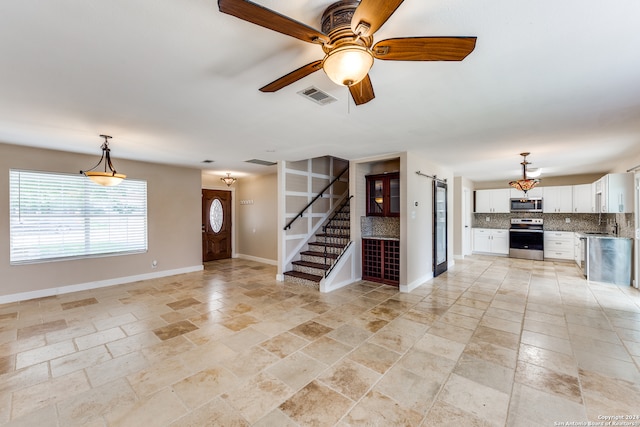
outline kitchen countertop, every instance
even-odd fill
[[[616,236],[610,234],[602,233],[579,232],[576,232],[579,236],[581,238],[588,238],[609,239],[625,239],[632,240],[631,238]]]
[[[400,240],[399,237],[387,236],[374,235],[370,235],[366,236],[364,235],[363,234],[362,239],[379,240],[389,240],[398,241]]]

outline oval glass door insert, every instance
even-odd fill
[[[223,208],[220,200],[216,198],[212,201],[210,209],[210,225],[214,233],[219,233],[222,227],[223,223]]]

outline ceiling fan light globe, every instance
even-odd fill
[[[323,61],[323,70],[332,81],[338,85],[349,86],[360,82],[366,77],[373,64],[374,59],[369,49],[361,46],[345,46],[334,49],[326,55]]]

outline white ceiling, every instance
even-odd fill
[[[321,48],[220,13],[214,0],[5,0],[0,3],[0,141],[99,155],[100,133],[111,134],[114,162],[121,158],[191,166],[239,176],[274,170],[245,163],[247,159],[292,160],[328,155],[351,159],[402,151],[416,151],[459,174],[478,181],[516,178],[520,173],[520,151],[530,151],[531,167],[543,168],[543,177],[608,171],[640,153],[640,3],[636,0],[491,0],[406,0],[375,36],[375,40],[407,36],[478,36],[475,50],[462,62],[405,62],[377,60],[370,73],[376,97],[369,103],[355,108],[346,89],[331,83],[321,70],[275,93],[260,93],[258,88],[307,63],[322,58]],[[260,4],[318,29],[321,13],[333,0],[259,0]],[[339,101],[322,107],[295,93],[312,85],[337,97]],[[200,163],[206,159],[216,160],[210,166]]]

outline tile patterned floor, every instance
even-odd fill
[[[303,287],[274,281],[275,268],[246,260],[228,260],[211,263],[201,272],[0,306],[0,424],[15,426],[343,426],[354,425],[381,426],[553,426],[555,422],[598,421],[601,416],[640,415],[640,298],[638,290],[585,282],[572,264],[474,256],[456,263],[455,268],[406,295],[393,288],[363,281],[327,295]]]

